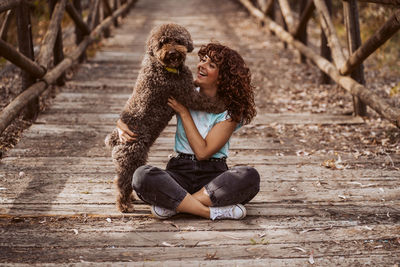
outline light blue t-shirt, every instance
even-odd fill
[[[217,114],[209,113],[202,111],[189,110],[195,124],[201,136],[205,138],[210,130],[218,123],[226,120],[230,118],[227,111]],[[175,145],[174,150],[177,152],[189,154],[194,154],[187,139],[182,122],[180,115],[176,115],[177,119],[177,127],[175,137]],[[216,158],[228,157],[229,147],[229,139],[228,142],[216,153],[211,157]],[[240,128],[240,124],[236,127],[235,131]]]

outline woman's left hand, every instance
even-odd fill
[[[168,100],[168,104],[172,109],[180,115],[182,116],[184,114],[189,113],[189,110],[184,106],[172,97],[171,96]]]

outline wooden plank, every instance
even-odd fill
[[[340,218],[364,217],[368,218],[375,217],[377,221],[393,219],[399,218],[399,201],[393,201],[389,203],[376,202],[372,202],[368,205],[365,205],[366,201],[346,203],[337,203],[329,201],[328,203],[324,202],[315,203],[309,202],[305,204],[293,203],[284,203],[252,202],[246,205],[248,220],[251,220],[252,216],[261,217],[279,216],[282,217],[323,217],[336,216]],[[36,217],[66,217],[66,218],[79,216],[100,217],[108,218],[109,217],[121,218],[130,217],[150,217],[150,206],[138,203],[134,204],[135,208],[134,212],[129,214],[119,212],[113,202],[103,203],[83,203],[79,204],[73,203],[52,203],[48,201],[45,203],[32,203],[0,204],[0,218],[6,218],[21,217],[25,218]]]
[[[81,266],[106,266],[108,267],[117,266],[115,267],[126,266],[129,261],[129,266],[138,267],[196,267],[200,266],[204,267],[239,266],[257,267],[262,266],[274,266],[278,267],[289,266],[307,266],[309,263],[307,256],[279,259],[272,256],[266,257],[258,247],[246,247],[242,248],[253,252],[242,257],[247,259],[220,259],[219,255],[215,254],[214,259],[209,259],[218,249],[201,250],[200,252],[204,258],[199,260],[188,259],[182,260],[178,260],[174,259],[158,261],[143,257],[139,250],[137,255],[127,249],[125,250],[120,249],[108,258],[103,256],[101,262],[91,262],[85,261],[86,257],[82,255],[79,251],[75,250],[75,254],[71,251],[65,257],[69,256],[69,263],[57,263],[58,266],[75,266],[75,264]],[[395,266],[399,256],[397,255],[392,255],[391,256],[375,254],[367,256],[339,255],[338,256],[330,255],[316,258],[316,264],[323,266],[327,266],[331,265],[336,266],[382,266],[389,264]],[[12,265],[10,266],[23,267],[32,266],[32,264],[22,264],[9,261]],[[51,252],[59,254],[62,261],[64,255],[58,248]],[[199,253],[200,250],[192,251],[182,250],[181,253]],[[80,262],[71,263],[72,258],[78,258],[81,256]],[[55,264],[44,263],[39,264],[44,267],[53,266]],[[91,250],[85,250],[84,255],[92,253]],[[163,253],[169,253],[172,251],[163,249]],[[298,250],[300,247],[293,247],[293,250]],[[103,249],[104,253],[108,253],[108,249]],[[25,250],[18,252],[18,254],[23,254]],[[236,253],[236,250],[229,250],[233,253]],[[41,257],[42,262],[47,258]],[[238,256],[243,255],[242,251]],[[176,251],[173,255],[177,255]],[[264,255],[262,258],[260,255]],[[118,261],[115,260],[117,257]]]
[[[266,125],[270,124],[279,125],[328,125],[333,124],[342,125],[363,124],[364,120],[360,117],[349,116],[347,115],[325,114],[301,113],[262,113],[257,116],[251,124],[252,125]],[[98,113],[94,113],[97,108],[89,110],[92,113],[84,113],[79,114],[79,112],[69,113],[59,108],[63,105],[60,102],[57,109],[52,108],[39,116],[36,122],[39,123],[53,124],[96,125],[114,125],[119,115],[118,112],[108,113],[101,112],[100,107],[99,108]],[[124,94],[115,98],[116,107],[112,107],[113,110],[122,109],[125,98],[129,94]],[[176,119],[174,118],[170,121],[170,125],[176,125]],[[74,111],[80,108],[74,106],[70,109]],[[69,103],[65,108],[70,107]],[[55,103],[60,100],[55,99]]]
[[[1,171],[0,173],[15,172],[32,170],[33,171],[41,172],[45,171],[49,173],[67,173],[65,172],[78,173],[109,172],[113,167],[111,157],[93,157],[89,158],[85,157],[70,157],[29,157],[17,158],[7,157],[2,160]],[[321,156],[309,156],[305,157],[297,156],[289,156],[262,155],[254,154],[254,151],[250,151],[249,155],[254,155],[253,158],[245,157],[238,159],[232,159],[227,163],[255,166],[258,168],[259,166],[293,166],[294,169],[302,165],[315,166],[320,166],[328,158]],[[365,164],[364,169],[376,169],[385,158],[386,157],[380,156],[380,161],[378,157],[372,162],[366,158],[355,160],[351,163],[359,165]],[[393,161],[396,165],[399,161],[400,157],[394,158],[393,156]],[[332,170],[326,169],[328,171]]]
[[[237,245],[238,240],[232,240],[238,236],[233,232],[221,233],[216,235],[210,234],[209,238],[206,234],[189,232],[196,238],[203,237],[198,241],[189,235],[174,234],[186,238],[170,242],[161,240],[154,242],[154,232],[149,239],[141,233],[131,233],[115,234],[116,238],[112,238],[108,235],[92,234],[92,239],[83,240],[78,236],[82,234],[75,235],[73,231],[63,234],[81,242],[78,246],[71,246],[60,247],[54,245],[63,241],[61,237],[47,238],[53,247],[49,246],[45,250],[41,247],[4,247],[2,257],[12,255],[21,260],[27,260],[32,254],[36,256],[36,261],[42,262],[41,258],[54,263],[81,255],[80,259],[87,261],[106,261],[111,259],[132,260],[138,261],[171,260],[178,259],[183,260],[204,260],[208,254],[215,254],[221,260],[248,258],[256,256],[263,258],[302,258],[306,263],[309,258],[309,253],[313,250],[313,256],[317,261],[327,255],[360,257],[375,256],[379,255],[388,257],[393,256],[396,260],[400,253],[393,250],[385,250],[383,246],[368,252],[369,244],[361,244],[365,240],[372,240],[372,244],[381,244],[378,239],[386,237],[378,234],[365,234],[354,240],[354,233],[346,241],[330,236],[324,238],[324,242],[312,242],[305,238],[306,242],[301,241],[288,243],[272,243],[255,245],[251,244],[250,238],[246,240],[247,244]],[[97,238],[110,239],[106,242],[94,244]],[[213,237],[219,237],[214,239],[219,245],[211,245],[208,240]],[[129,237],[124,246],[119,246],[123,237]],[[144,239],[141,243],[147,243],[146,248],[134,245]],[[246,236],[256,238],[258,233]],[[387,233],[397,236],[392,230]],[[39,244],[43,242],[31,237]],[[231,240],[226,235],[233,236]],[[53,253],[48,253],[50,248]],[[355,247],[354,241],[358,241]],[[364,249],[360,251],[359,246]],[[87,245],[82,247],[83,243]]]
[[[359,203],[363,201],[389,203],[398,199],[400,192],[399,188],[391,186],[372,187],[360,188],[342,187],[324,188],[314,183],[285,183],[283,187],[275,183],[268,183],[262,182],[260,191],[252,201],[257,202],[277,203],[286,202],[311,202],[315,203],[340,202],[344,202],[351,205],[354,202]],[[114,175],[108,177],[108,181],[104,183],[92,183],[82,184],[59,180],[59,184],[54,184],[49,181],[43,182],[39,182],[35,179],[25,188],[22,194],[15,196],[15,193],[7,194],[8,191],[3,191],[0,198],[4,204],[23,204],[27,203],[36,204],[51,202],[71,204],[111,204],[115,202],[116,188],[113,183],[113,179]]]
[[[366,227],[362,225],[343,227],[333,227],[329,229],[317,229],[303,233],[299,233],[296,229],[280,228],[282,229],[254,230],[226,231],[217,231],[213,230],[203,231],[157,231],[157,236],[152,232],[123,231],[123,232],[97,230],[94,236],[93,231],[75,233],[72,231],[62,231],[65,229],[56,229],[48,231],[34,232],[7,231],[1,235],[3,240],[13,240],[13,248],[33,248],[40,244],[41,248],[51,248],[56,240],[58,248],[69,249],[67,248],[81,247],[83,243],[87,247],[98,247],[105,244],[112,244],[116,247],[143,247],[151,245],[153,247],[166,247],[163,242],[170,244],[174,247],[205,247],[230,246],[235,245],[239,247],[241,246],[252,245],[251,240],[259,240],[262,235],[269,248],[273,250],[274,245],[278,246],[281,252],[284,244],[296,244],[313,242],[324,243],[322,242],[336,243],[338,246],[330,246],[329,248],[317,249],[314,252],[317,257],[322,252],[329,254],[345,252],[340,244],[347,241],[360,240],[376,240],[381,238],[394,239],[400,237],[400,224],[371,224]],[[385,253],[385,249],[381,248],[376,248],[377,253]],[[360,251],[358,255],[368,255],[369,251]],[[277,251],[282,258],[286,257]]]
[[[137,217],[133,218],[128,216],[126,221],[120,216],[109,216],[111,223],[106,220],[106,213],[102,216],[70,216],[68,220],[61,220],[63,217],[21,217],[17,228],[15,232],[27,234],[30,233],[40,232],[44,229],[54,229],[54,231],[69,231],[71,224],[81,231],[86,233],[99,231],[104,232],[128,232],[135,231],[139,233],[144,232],[156,232],[160,231],[164,232],[187,231],[234,231],[249,230],[267,231],[270,229],[289,229],[302,234],[312,231],[336,228],[342,228],[346,227],[367,225],[371,222],[366,222],[361,219],[347,218],[339,218],[334,216],[322,217],[296,217],[296,221],[291,217],[286,218],[282,217],[265,217],[261,216],[257,217],[251,217],[247,223],[233,220],[222,220],[212,222],[208,220],[198,220],[195,216],[191,216],[186,214],[180,214],[169,220],[160,220],[154,217]],[[11,222],[9,220],[17,220],[16,216],[7,218],[4,217],[0,219],[0,226]],[[60,219],[55,226],[53,223],[56,218]],[[391,224],[389,218],[384,224]]]
[[[261,165],[256,167],[262,178],[263,183],[274,182],[278,184],[311,182],[322,187],[330,188],[334,185],[339,184],[344,187],[350,187],[357,188],[389,186],[395,185],[400,178],[400,174],[397,170],[379,169],[363,169],[331,170],[321,166],[315,165],[303,165],[294,167],[286,165],[271,165]],[[34,178],[45,183],[49,181],[55,183],[68,180],[69,183],[101,183],[110,182],[114,174],[114,168],[100,173],[94,171],[81,174],[79,173],[52,173],[42,169],[42,171],[33,169],[29,171],[25,171],[24,177],[20,177],[19,172],[0,172],[0,177],[3,187],[16,186],[16,181],[28,183]],[[166,154],[161,156],[150,156],[149,163],[164,168],[168,159]]]
[[[0,170],[0,173],[19,173],[20,171],[29,172],[33,172],[62,173],[78,173],[82,174],[87,173],[109,173],[113,172],[114,168],[111,157],[95,157],[91,158],[81,157],[25,157],[23,158],[4,158],[2,161],[3,163]],[[275,156],[263,156],[258,158],[250,159],[232,160],[227,163],[230,165],[245,165],[254,166],[258,169],[263,170],[265,166],[274,166],[274,168],[278,168],[280,166],[292,166],[292,171],[296,171],[299,166],[304,165],[317,168],[324,162],[325,158],[315,157],[307,157],[287,156],[283,157]],[[380,162],[374,163],[368,160],[363,161],[359,160],[358,162],[352,164],[363,165],[364,170],[374,169],[382,164]],[[148,164],[164,167],[168,158],[164,156],[159,159],[155,158]],[[325,168],[326,172],[334,171]],[[399,159],[394,163],[398,165]],[[395,174],[397,169],[392,169]],[[324,171],[324,166],[320,168]],[[338,172],[344,172],[342,169],[342,171],[338,170]]]

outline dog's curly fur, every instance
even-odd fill
[[[112,147],[112,156],[117,172],[116,182],[119,192],[117,199],[117,208],[123,212],[133,212],[132,198],[132,177],[135,170],[146,163],[149,149],[175,113],[173,109],[167,105],[168,98],[172,96],[185,106],[191,109],[217,113],[225,111],[225,105],[216,99],[212,99],[203,95],[196,91],[191,70],[185,65],[186,53],[193,51],[193,43],[189,32],[183,27],[177,24],[169,23],[157,27],[152,30],[147,41],[147,48],[137,80],[131,96],[128,100],[120,116],[121,120],[128,125],[131,130],[137,134],[136,141],[125,143],[120,143],[117,129],[107,136],[105,142],[107,146]]]

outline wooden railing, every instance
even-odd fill
[[[46,33],[40,42],[40,51],[35,59],[33,48],[32,28],[30,16],[30,7],[31,3],[27,0],[0,0],[0,13],[7,11],[3,24],[0,29],[0,55],[20,68],[23,92],[19,95],[7,106],[0,112],[0,134],[4,131],[11,122],[24,110],[24,114],[31,118],[36,117],[39,106],[38,97],[52,84],[64,82],[63,73],[77,61],[84,61],[86,48],[97,39],[102,33],[106,38],[109,34],[109,27],[113,24],[118,27],[118,16],[125,16],[136,0],[110,0],[95,0],[87,7],[88,15],[84,19],[82,12],[81,0],[48,0],[51,19]],[[76,46],[70,54],[64,55],[63,50],[62,27],[61,22],[66,12],[75,24]],[[18,49],[6,42],[10,21],[14,18],[16,19],[18,43]]]
[[[349,56],[346,57],[333,24],[331,12],[332,0],[300,0],[295,2],[300,4],[300,14],[296,16],[288,0],[239,0],[246,9],[283,41],[295,47],[302,55],[315,63],[321,71],[327,74],[326,78],[330,78],[353,95],[354,115],[366,116],[366,104],[400,129],[400,109],[391,106],[374,92],[366,88],[365,83],[362,63],[368,57],[400,29],[400,0],[358,0],[362,2],[373,2],[379,4],[392,5],[394,14],[362,45],[361,42],[357,0],[343,0],[344,18],[346,27]],[[320,25],[322,29],[320,55],[307,45],[307,25],[315,10],[319,18]]]

